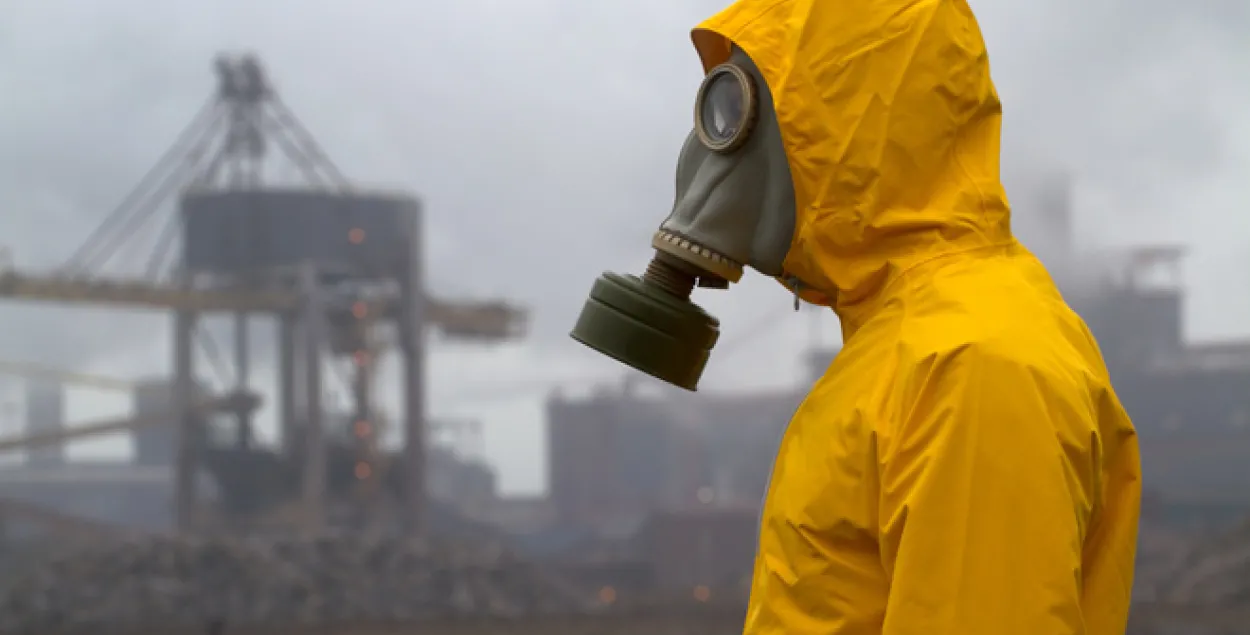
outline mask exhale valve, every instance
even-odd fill
[[[702,277],[715,278],[669,254],[658,250],[642,277],[606,272],[597,279],[571,333],[572,338],[594,350],[668,383],[691,391],[695,390],[719,335],[719,321],[690,300],[691,293]]]

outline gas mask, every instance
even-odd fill
[[[655,254],[641,277],[607,272],[597,279],[570,336],[600,353],[671,384],[694,392],[719,335],[719,321],[690,300],[694,287],[724,289],[739,281],[747,265],[768,276],[779,277],[795,231],[795,193],[771,94],[755,64],[736,47],[727,62],[708,71],[696,96],[694,128],[682,148],[676,171],[676,196],[672,211],[651,239]]]

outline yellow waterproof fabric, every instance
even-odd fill
[[[694,29],[693,38],[706,70],[727,59],[733,42],[756,62],[772,91],[797,194],[797,232],[785,265],[806,300],[832,305],[843,323],[844,349],[801,406],[782,441],[761,519],[760,544],[745,632],[749,635],[1120,635],[1126,628],[1140,499],[1140,467],[1135,431],[1112,390],[1100,353],[1082,321],[1066,306],[1043,267],[1011,235],[1009,207],[998,175],[1001,111],[980,30],[965,0],[740,0]]]

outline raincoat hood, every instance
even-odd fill
[[[1012,242],[1008,207],[999,172],[1001,104],[991,79],[985,46],[978,24],[965,0],[741,0],[695,27],[691,35],[706,71],[727,60],[735,44],[755,62],[771,89],[796,194],[796,230],[782,280],[808,302],[833,306],[849,333],[883,301],[892,282],[923,262],[943,256]]]

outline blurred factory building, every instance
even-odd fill
[[[772,469],[775,450],[790,419],[808,389],[757,393],[643,394],[627,382],[620,387],[604,388],[584,399],[568,399],[556,394],[548,400],[548,526],[542,530],[530,529],[520,540],[536,556],[555,557],[566,576],[589,585],[610,583],[604,577],[616,576],[611,586],[617,593],[641,584],[652,591],[745,592],[755,549],[759,509]],[[833,359],[836,349],[816,348],[805,359],[813,382]]]
[[[575,401],[554,397],[548,402],[549,492],[557,518],[562,524],[608,531],[614,525],[641,523],[651,511],[719,507],[757,507],[763,495],[775,447],[800,397],[799,393],[729,395],[697,394],[687,398],[646,397],[628,391],[603,390],[588,399]]]

